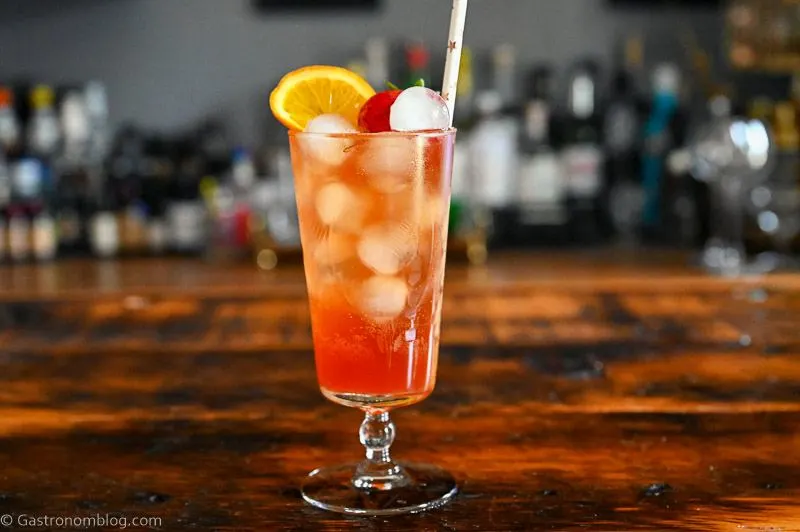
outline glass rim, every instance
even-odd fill
[[[289,137],[295,137],[343,139],[357,139],[362,140],[388,138],[441,138],[453,136],[457,133],[457,129],[453,127],[443,130],[433,130],[406,132],[398,132],[394,131],[374,133],[365,132],[343,133],[320,133],[291,130],[288,133]]]

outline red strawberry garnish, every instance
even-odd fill
[[[390,90],[376,94],[367,101],[361,109],[358,122],[359,128],[367,132],[374,133],[391,131],[390,120],[390,112],[392,106],[401,93],[401,90]]]

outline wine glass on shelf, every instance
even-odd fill
[[[702,261],[705,268],[713,273],[724,276],[733,276],[765,273],[774,268],[774,261],[760,259],[748,261],[745,251],[743,231],[746,196],[751,189],[766,178],[773,160],[771,135],[763,121],[726,116],[720,113],[698,131],[688,148],[673,155],[671,163],[676,167],[688,168],[696,179],[708,183],[711,194],[710,230],[711,234],[703,252]]]
[[[797,236],[800,232],[800,191],[795,180],[799,169],[796,162],[780,161],[780,156],[770,181],[757,186],[750,191],[748,198],[748,205],[750,213],[755,218],[759,231],[768,237],[773,244],[774,252],[766,252],[762,254],[765,258],[769,258],[775,265],[775,269],[798,269],[798,261],[793,256],[793,245]]]

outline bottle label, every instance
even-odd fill
[[[7,108],[0,111],[0,145],[7,150],[13,149],[19,143],[20,129],[16,118],[12,110]]]
[[[520,181],[519,196],[521,221],[526,224],[533,224],[560,225],[566,223],[567,219],[564,203],[566,191],[560,162],[554,153],[542,153],[533,155],[523,162],[520,169]]]
[[[58,238],[61,243],[67,245],[75,245],[80,238],[81,230],[81,224],[79,214],[73,209],[69,209],[61,212],[58,221]]]
[[[147,216],[145,210],[139,205],[130,205],[123,213],[120,221],[121,227],[122,246],[125,251],[131,251],[138,252],[145,249],[147,242]]]
[[[10,203],[12,195],[10,173],[5,173],[6,168],[3,167],[3,163],[0,159],[0,205],[6,206]]]
[[[609,201],[612,220],[617,231],[623,235],[630,238],[637,232],[641,224],[641,220],[645,198],[642,187],[630,182],[620,182],[612,188]]]
[[[169,207],[167,215],[172,244],[178,249],[185,250],[192,250],[200,248],[204,244],[205,234],[205,210],[203,204],[198,201],[183,201],[179,202],[173,202]]]
[[[153,218],[148,224],[148,243],[150,251],[155,254],[161,254],[166,250],[168,243],[168,229],[164,220],[159,218]]]
[[[110,257],[117,254],[119,247],[119,230],[116,216],[110,212],[99,212],[92,218],[90,226],[90,239],[92,248],[96,255],[103,257]]]
[[[570,98],[570,105],[572,113],[577,117],[583,119],[591,117],[595,110],[595,83],[591,76],[585,74],[574,77],[572,82]]]
[[[8,244],[10,257],[15,261],[24,261],[29,257],[31,240],[30,235],[30,225],[27,219],[21,216],[15,216],[10,219],[8,223]]]
[[[8,248],[7,227],[4,221],[0,218],[0,260],[5,259],[8,254]]]
[[[624,104],[616,104],[609,109],[606,118],[604,135],[605,134],[606,143],[609,153],[616,155],[624,154],[632,150],[636,142],[638,132],[636,115],[634,109]]]
[[[474,190],[474,198],[477,203],[490,208],[500,208],[505,207],[512,203],[514,193],[517,187],[514,181],[518,172],[517,150],[518,128],[515,122],[509,119],[497,119],[480,125],[473,135],[470,150],[472,171],[474,172],[476,186]]]
[[[569,193],[576,198],[588,199],[596,197],[601,187],[601,175],[602,153],[598,147],[593,145],[582,145],[568,148],[563,152],[563,161],[565,176]]]
[[[470,162],[469,149],[469,144],[463,141],[457,142],[454,151],[451,188],[452,192],[452,197],[458,199],[468,198],[470,186],[469,179],[469,166]]]
[[[60,135],[59,125],[56,116],[51,112],[50,113],[34,115],[30,132],[29,144],[34,151],[41,154],[49,155],[56,151]]]
[[[12,188],[16,194],[21,197],[28,198],[35,196],[38,192],[43,178],[44,170],[42,164],[39,160],[31,158],[18,160],[12,167]]]
[[[548,105],[542,101],[535,101],[528,104],[526,108],[525,126],[526,136],[531,140],[538,143],[542,143],[547,142],[549,134],[549,122],[550,118]]]
[[[32,231],[32,242],[33,252],[36,258],[40,260],[48,260],[55,257],[57,248],[56,227],[55,222],[51,216],[43,214],[36,217],[33,222]]]

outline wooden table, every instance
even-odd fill
[[[651,254],[621,261],[609,255],[515,256],[500,258],[481,271],[455,265],[448,273],[438,390],[423,404],[395,413],[398,434],[394,456],[444,465],[459,476],[464,491],[451,506],[427,514],[387,519],[356,519],[324,513],[301,503],[297,487],[303,475],[317,466],[359,459],[358,413],[324,401],[315,382],[302,273],[298,269],[261,273],[244,266],[222,268],[183,260],[110,263],[68,262],[42,267],[0,267],[0,382],[0,514],[63,516],[106,514],[117,517],[158,516],[164,530],[574,530],[800,530],[800,277],[789,275],[735,282],[712,279],[687,267],[683,257]]]

